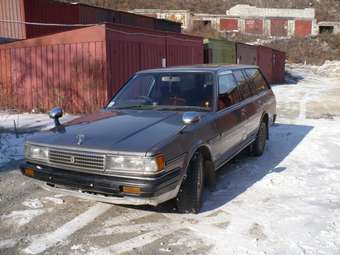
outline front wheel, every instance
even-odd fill
[[[265,148],[267,136],[267,133],[268,131],[266,122],[262,121],[260,125],[256,139],[252,145],[252,151],[253,155],[257,156],[261,156],[263,153]]]
[[[200,152],[196,152],[190,162],[187,172],[186,176],[183,181],[176,199],[176,204],[178,212],[183,213],[198,213],[200,209],[202,204],[202,200],[204,184],[204,162],[202,154]]]

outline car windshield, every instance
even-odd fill
[[[138,74],[128,81],[127,83],[111,101],[106,108],[118,108],[120,109],[129,108],[158,109],[163,110],[186,110],[191,109],[205,111],[210,111],[212,107],[213,97],[213,77],[212,73],[204,72],[170,72],[165,73],[150,73]]]

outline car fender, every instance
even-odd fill
[[[195,152],[201,148],[205,147],[209,152],[210,155],[212,155],[211,150],[211,148],[209,144],[201,140],[197,140],[191,147],[191,149],[190,151],[186,153],[186,156],[185,161],[183,165],[183,170],[184,170],[181,177],[181,183],[183,180],[184,176],[186,176],[188,168],[190,161],[194,155]]]

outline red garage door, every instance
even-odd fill
[[[263,20],[261,19],[246,19],[245,24],[245,31],[246,33],[259,34],[263,34]]]
[[[220,30],[223,31],[231,31],[238,30],[238,20],[236,19],[220,19]]]
[[[298,37],[303,38],[308,36],[311,35],[312,29],[312,21],[298,20],[296,20],[295,25],[295,36]]]
[[[286,37],[288,34],[288,20],[284,19],[272,19],[271,22],[271,36],[273,36]]]

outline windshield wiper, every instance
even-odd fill
[[[208,112],[212,110],[210,108],[195,106],[170,106],[166,105],[164,106],[160,106],[156,107],[156,110],[162,111],[163,110],[185,110],[200,111],[204,111]]]
[[[149,108],[151,109],[155,106],[151,105],[147,105],[139,104],[137,106],[137,104],[135,105],[131,105],[121,106],[113,107],[113,109],[135,109],[133,108],[142,109]]]

